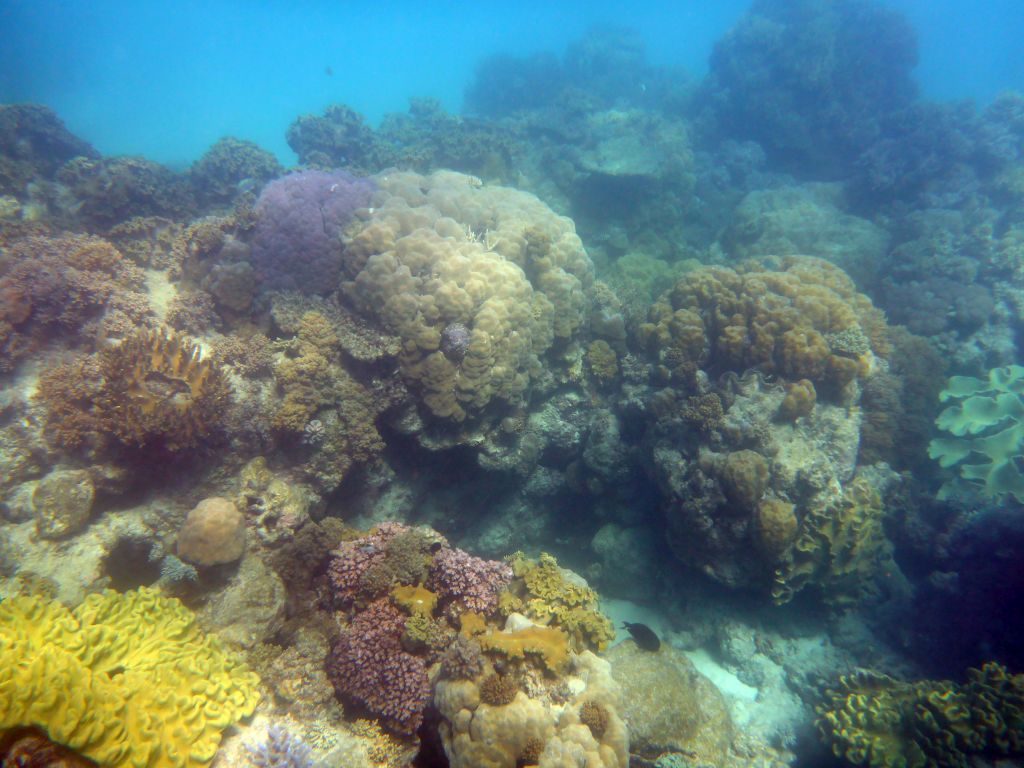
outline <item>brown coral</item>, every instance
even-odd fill
[[[142,331],[100,354],[99,364],[103,382],[97,397],[96,406],[101,424],[125,445],[142,447],[159,446],[170,451],[178,451],[195,446],[218,430],[223,422],[225,408],[230,396],[230,388],[223,374],[210,358],[203,358],[197,345],[186,337],[159,331]]]
[[[479,684],[480,698],[483,703],[493,706],[503,706],[511,704],[519,690],[518,686],[510,676],[494,673],[484,678]]]
[[[688,273],[652,306],[648,322],[640,327],[640,337],[647,348],[657,353],[663,366],[676,367],[681,357],[713,370],[743,372],[753,367],[791,382],[806,379],[833,395],[840,395],[845,385],[865,372],[870,355],[885,358],[889,353],[888,328],[883,315],[856,287],[844,271],[824,260],[805,256],[793,256],[780,259],[747,261],[735,268],[704,267]],[[861,340],[867,344],[863,354],[849,340]]]

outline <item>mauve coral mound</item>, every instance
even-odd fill
[[[444,601],[449,601],[458,611],[465,610],[486,614],[497,608],[499,595],[512,579],[512,570],[507,564],[477,558],[459,549],[443,548],[435,555],[430,570],[429,586]]]
[[[422,720],[422,712],[432,696],[425,661],[404,651],[400,639],[405,627],[405,616],[385,597],[370,604],[353,618],[347,630],[336,644],[328,662],[328,673],[339,695],[346,699],[355,701],[380,718],[385,726],[396,733],[413,734]]]
[[[299,290],[307,294],[326,293],[337,287],[342,253],[341,234],[357,209],[368,205],[374,188],[370,181],[357,178],[343,171],[300,171],[273,181],[264,188],[256,204],[257,222],[252,244],[252,262],[262,280],[265,288]]]

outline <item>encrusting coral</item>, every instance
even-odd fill
[[[217,751],[223,729],[251,715],[259,699],[257,676],[224,649],[218,640],[201,632],[192,613],[176,600],[144,587],[134,592],[93,594],[72,612],[56,602],[38,597],[13,597],[0,602],[0,732],[31,726],[44,730],[52,740],[110,768],[192,768],[209,764]]]

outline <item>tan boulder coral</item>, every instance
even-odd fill
[[[540,768],[575,768],[584,764],[590,768],[627,768],[629,750],[626,726],[618,713],[619,689],[611,674],[609,664],[589,651],[573,656],[573,670],[564,678],[565,701],[549,695],[530,695],[520,689],[509,704],[493,705],[482,702],[480,684],[489,677],[487,672],[474,680],[442,680],[437,685],[434,702],[443,717],[440,730],[451,768],[512,768],[524,764],[536,765]]]
[[[390,171],[375,178],[379,188],[360,225],[350,228],[345,249],[346,293],[360,312],[375,319],[402,340],[401,366],[405,378],[421,390],[423,402],[433,416],[457,422],[479,413],[494,401],[518,403],[545,367],[558,375],[558,355],[571,345],[585,318],[594,270],[570,219],[557,215],[534,195],[507,188],[484,185],[476,178],[452,172],[437,172],[428,176]],[[570,365],[562,359],[563,376]]]
[[[211,497],[201,501],[188,515],[178,535],[177,552],[182,559],[200,566],[209,566],[234,562],[241,557],[245,549],[245,520],[232,500],[221,497]]]

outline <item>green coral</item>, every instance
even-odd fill
[[[817,729],[836,755],[852,764],[883,768],[959,767],[968,765],[972,756],[1021,756],[1024,745],[1024,675],[1011,675],[999,664],[987,663],[980,669],[970,669],[967,683],[960,685],[947,681],[902,682],[881,674],[865,671],[841,677],[837,689],[827,690],[823,703],[817,707]]]
[[[509,591],[502,595],[499,601],[500,608],[505,612],[519,611],[538,624],[555,626],[566,632],[575,650],[592,649],[601,651],[614,639],[615,631],[611,621],[598,610],[598,595],[585,584],[571,581],[552,555],[543,552],[537,561],[527,558],[520,552],[508,558],[515,577]]]
[[[224,650],[218,640],[201,632],[192,613],[177,600],[163,596],[157,591],[144,588],[121,594],[110,591],[90,596],[73,612],[54,601],[37,597],[13,597],[0,604],[0,732],[23,727],[39,727],[53,740],[105,766],[140,768],[191,768],[208,764],[216,754],[223,729],[252,714],[259,699],[258,678],[246,665]]]
[[[807,511],[801,521],[795,542],[780,568],[776,572],[771,594],[778,605],[789,602],[797,592],[811,585],[819,588],[826,603],[841,605],[855,602],[862,596],[871,580],[891,562],[891,547],[884,533],[883,522],[885,512],[881,497],[871,484],[861,478],[855,478],[846,489],[841,500],[834,505]]]
[[[940,413],[935,424],[942,430],[951,433],[954,438],[936,438],[929,444],[929,455],[944,468],[959,467],[959,477],[947,481],[940,490],[939,498],[944,499],[969,487],[996,498],[1011,494],[1019,502],[1024,502],[1024,475],[1015,462],[1024,452],[1024,366],[1011,365],[990,370],[987,379],[959,376],[951,377],[939,397],[942,402],[955,401]]]

